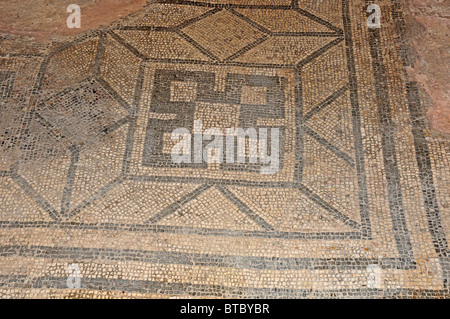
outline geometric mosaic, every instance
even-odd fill
[[[402,40],[403,24],[401,9],[396,1],[380,1],[386,20],[382,29],[367,29],[365,1],[283,1],[201,1],[161,1],[149,3],[142,11],[107,27],[93,30],[64,43],[55,42],[40,54],[11,54],[0,61],[0,107],[5,120],[0,120],[0,266],[0,297],[77,297],[102,298],[105,290],[113,297],[230,297],[241,298],[362,297],[449,297],[450,263],[447,236],[449,230],[448,139],[432,136],[423,118],[415,83],[408,80]],[[279,169],[273,174],[260,174],[263,164],[250,162],[247,153],[244,163],[195,163],[193,153],[191,162],[175,163],[171,160],[172,130],[185,127],[195,136],[215,127],[223,136],[227,128],[279,129]],[[67,289],[67,267],[73,263],[81,267],[82,289]],[[372,283],[370,269],[377,269],[380,279]]]

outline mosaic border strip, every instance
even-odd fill
[[[415,83],[408,80],[406,84],[409,102],[410,101],[409,105],[413,128],[413,132],[416,150],[422,150],[416,152],[422,184],[422,190],[429,223],[429,228],[436,251],[443,261],[448,257],[448,246],[445,232],[436,231],[436,229],[442,229],[441,221],[438,206],[437,208],[435,193],[429,191],[434,189],[433,177],[429,175],[431,171],[431,164],[428,152],[428,148],[424,133],[426,128],[426,124],[421,116],[420,101],[418,98],[417,88]],[[391,296],[409,294],[415,291],[410,289],[387,290],[367,289],[359,289],[354,291],[334,291],[338,294],[358,296],[361,292],[369,292],[369,294]],[[393,2],[394,10],[392,14],[395,18],[397,25],[397,30],[401,38],[403,38],[401,31],[404,23],[401,18],[400,4],[394,0]],[[376,46],[379,41],[379,35],[375,31],[371,36],[370,40],[372,56],[377,60],[381,57],[381,52],[377,50]],[[399,227],[403,230],[398,239],[407,240],[409,235],[404,223],[401,211],[397,210],[393,213],[400,217]],[[385,163],[394,174],[398,174],[398,168],[395,160],[391,162],[385,157],[384,159]],[[386,91],[385,75],[381,74],[377,75],[375,71],[377,66],[374,65],[374,75],[380,77],[379,89]],[[399,249],[407,261],[410,260],[412,251],[406,247],[399,247]],[[395,181],[388,186],[398,194],[402,193]],[[401,198],[392,198],[392,195],[389,199],[391,205],[402,204]],[[140,285],[134,284],[129,284],[124,282],[119,286],[132,288]],[[257,295],[268,295],[275,294],[267,291],[259,291]],[[390,106],[383,102],[378,106],[384,110]],[[391,136],[386,136],[386,142],[395,144]],[[404,54],[404,47],[401,51],[405,66],[408,64]],[[286,298],[295,295],[299,295],[290,290],[286,295]],[[13,226],[7,222],[1,222],[2,227],[9,227]],[[0,172],[1,176],[13,175],[7,172]],[[306,292],[310,292],[310,290],[304,290],[300,295],[304,297]],[[214,292],[221,290],[220,287],[214,287]],[[23,225],[17,222],[15,227],[23,227]],[[387,118],[386,125],[393,125]],[[430,291],[431,295],[440,293],[435,291]],[[443,270],[447,272],[444,277],[448,279],[448,270]],[[98,289],[99,284],[93,285],[94,289]],[[47,281],[43,277],[40,283]],[[68,228],[73,227],[73,225],[66,225]],[[444,281],[445,288],[448,282]],[[343,6],[347,1],[343,0]],[[54,224],[63,225],[60,222]],[[36,284],[36,286],[42,286],[42,284]],[[208,291],[210,287],[204,287]],[[323,291],[324,294],[330,291]],[[51,283],[53,279],[48,279]]]

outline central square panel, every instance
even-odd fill
[[[146,68],[138,117],[130,173],[148,176],[166,176],[186,179],[195,178],[212,178],[216,183],[245,182],[293,182],[295,163],[295,150],[296,140],[294,86],[294,71],[289,69],[266,70],[258,68],[242,67],[216,66],[207,70],[199,66],[172,64],[157,64],[149,63]],[[196,137],[202,141],[200,151],[204,150],[211,141],[200,137],[215,128],[215,134],[223,140],[223,154],[221,162],[198,161],[195,157],[199,150],[193,145]],[[188,162],[177,163],[172,160],[173,148],[178,141],[172,139],[172,131],[182,129],[190,133],[191,148]],[[262,174],[262,168],[270,165],[262,161],[259,150],[251,150],[261,142],[260,128],[267,130],[267,155],[271,155],[272,151],[276,151],[279,163],[275,172],[271,174]],[[231,146],[227,144],[227,129],[238,130],[247,133],[254,129],[257,133],[258,140],[251,140],[247,134],[243,144],[244,163],[237,161],[238,147],[238,138],[228,136]],[[272,148],[273,128],[278,130],[278,151]],[[227,147],[233,147],[234,162],[227,161]],[[256,154],[256,160],[250,161],[251,154]]]

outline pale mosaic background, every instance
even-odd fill
[[[415,84],[408,81],[404,68],[407,64],[402,39],[404,28],[400,5],[395,1],[382,1],[382,29],[367,29],[366,1],[230,1],[183,1],[147,4],[146,8],[108,27],[90,31],[64,44],[56,41],[46,45],[23,44],[19,38],[2,38],[0,55],[0,152],[0,297],[67,297],[104,298],[137,297],[338,298],[449,297],[448,282],[450,265],[447,235],[450,230],[449,138],[430,131],[424,119]],[[206,127],[280,128],[280,170],[274,175],[259,175],[259,166],[238,164],[172,164],[170,133],[179,126],[191,129],[195,119],[201,119]],[[76,263],[81,269],[81,289],[67,289],[67,265]],[[370,278],[372,266],[380,270],[380,281],[372,282]]]

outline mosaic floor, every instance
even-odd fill
[[[148,4],[145,9],[113,24],[76,37],[71,42],[29,43],[12,36],[0,38],[0,297],[43,298],[199,297],[204,298],[449,298],[450,259],[447,236],[450,232],[450,140],[429,130],[423,114],[415,84],[408,81],[404,67],[408,64],[402,37],[405,29],[398,1],[378,0],[383,13],[381,29],[368,29],[366,8],[370,1],[208,0]],[[222,134],[226,128],[279,129],[279,168],[272,174],[261,174],[262,164],[250,163],[246,148],[246,163],[173,163],[171,131],[180,128],[199,131],[194,122],[202,120],[201,132],[216,126]]]

